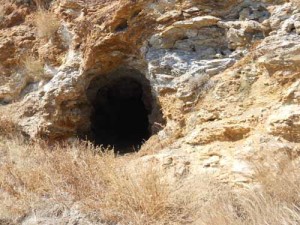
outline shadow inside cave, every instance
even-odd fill
[[[115,152],[122,154],[138,151],[142,144],[149,139],[151,135],[157,132],[154,128],[153,123],[159,121],[163,121],[160,108],[154,99],[152,95],[150,83],[143,74],[136,70],[124,69],[120,69],[110,74],[96,77],[91,83],[87,91],[87,95],[90,101],[92,107],[92,111],[90,119],[90,134],[88,139],[97,145],[106,148],[114,148]]]

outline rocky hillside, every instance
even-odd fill
[[[297,162],[300,150],[300,10],[299,3],[276,0],[122,0],[60,0],[46,1],[16,0],[3,0],[0,9],[0,132],[7,134],[7,124],[11,124],[28,141],[44,140],[50,145],[61,141],[74,143],[77,138],[91,141],[97,145],[112,146],[123,155],[141,149],[131,164],[154,164],[165,169],[165,174],[175,182],[183,182],[193,180],[201,174],[210,174],[218,181],[237,187],[249,187],[257,182],[253,162],[266,163],[271,157],[273,170],[284,161]]]

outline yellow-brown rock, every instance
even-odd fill
[[[243,1],[235,0],[225,1],[197,0],[175,1],[124,0],[80,1],[74,0],[60,0],[52,2],[48,10],[58,18],[60,25],[52,38],[39,38],[34,20],[37,8],[29,0],[11,4],[1,0],[4,6],[3,17],[0,13],[0,116],[8,114],[24,135],[34,139],[38,137],[51,141],[90,137],[93,124],[98,122],[92,119],[97,104],[105,104],[108,98],[98,98],[97,93],[103,91],[103,95],[110,95],[108,89],[115,78],[136,79],[146,93],[142,97],[147,109],[151,111],[148,115],[149,128],[160,140],[167,143],[159,153],[152,156],[167,166],[174,166],[177,176],[192,176],[200,171],[212,170],[225,180],[232,180],[238,183],[246,183],[251,181],[251,170],[245,161],[260,154],[266,149],[276,152],[286,149],[293,151],[299,151],[300,133],[299,119],[300,87],[300,38],[299,33],[300,13],[295,5],[281,1]],[[43,63],[44,78],[31,79],[24,67],[24,58],[32,56]],[[116,92],[123,94],[134,83],[120,87]],[[139,93],[136,88],[130,95]]]

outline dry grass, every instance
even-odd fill
[[[0,188],[6,194],[1,197],[2,204],[0,211],[0,217],[11,217],[24,214],[30,211],[32,207],[38,207],[43,196],[48,196],[49,200],[54,200],[64,204],[70,207],[76,202],[80,202],[82,210],[88,212],[96,211],[108,221],[128,223],[131,221],[135,224],[154,224],[160,221],[164,221],[174,209],[170,205],[170,188],[164,181],[161,176],[162,172],[152,167],[147,167],[142,169],[137,172],[128,170],[124,165],[126,163],[123,158],[116,158],[112,152],[102,152],[85,143],[70,145],[66,147],[55,146],[45,151],[45,147],[38,144],[23,145],[18,141],[11,141],[3,140],[1,147],[1,155],[5,155],[5,163],[1,164],[0,175]],[[73,202],[69,203],[69,198],[65,199],[61,197],[62,193],[66,193],[71,198]]]
[[[40,80],[44,78],[44,63],[39,59],[31,55],[28,55],[23,61],[23,65],[28,76],[33,79],[36,80]]]
[[[17,127],[9,117],[5,115],[0,115],[0,137],[4,137],[7,138],[11,137],[17,133]],[[1,110],[0,112],[1,114]]]
[[[276,158],[271,152],[263,157],[263,161],[252,163],[256,170],[256,180],[258,186],[247,189],[239,189],[234,191],[225,189],[217,193],[216,197],[210,198],[205,206],[201,206],[201,215],[196,224],[203,225],[251,225],[280,225],[278,224],[295,225],[300,224],[300,184],[299,163],[289,158],[286,158],[282,155]]]
[[[165,225],[169,224],[222,225],[260,225],[299,224],[300,220],[299,203],[299,190],[300,186],[298,168],[291,164],[286,164],[284,172],[268,176],[269,173],[258,173],[258,179],[264,189],[240,189],[232,190],[230,186],[218,182],[210,176],[204,175],[176,184],[167,179],[165,171],[156,165],[151,163],[139,165],[134,161],[139,157],[135,154],[130,156],[116,157],[112,152],[96,149],[88,143],[80,143],[57,145],[50,147],[44,143],[36,144],[27,144],[19,139],[0,138],[0,219],[16,219],[37,209],[48,209],[58,204],[63,205],[66,210],[77,204],[81,212],[101,218],[102,222],[138,225],[145,224]],[[53,217],[57,216],[53,212]]]
[[[53,12],[43,10],[39,10],[36,14],[35,17],[35,24],[37,28],[37,33],[38,37],[48,39],[48,40],[54,37],[60,26],[60,22],[58,18],[53,14]]]
[[[5,17],[5,8],[2,6],[0,6],[0,23]]]
[[[40,9],[44,9],[48,8],[52,0],[33,0],[33,1],[38,8]]]
[[[298,207],[300,207],[300,178],[299,169],[300,163],[298,159],[299,152],[295,151],[287,150],[282,152],[278,155],[264,154],[260,163],[260,164],[256,163],[255,165],[257,177],[256,178],[263,186],[266,192],[275,197],[279,201],[284,201],[291,205]]]

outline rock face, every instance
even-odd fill
[[[299,131],[300,129],[300,122],[299,105],[286,105],[288,106],[283,106],[277,110],[275,112],[273,115],[271,115],[268,121],[268,125],[269,133],[278,136],[282,137],[287,140],[292,142],[296,142],[299,143],[300,141]]]
[[[21,131],[32,138],[42,137],[51,140],[72,138],[91,134],[93,105],[96,93],[117,77],[133,77],[143,86],[143,103],[149,106],[149,129],[162,140],[167,139],[173,140],[173,144],[168,145],[162,155],[153,156],[163,161],[171,155],[180,162],[182,155],[188,160],[190,173],[212,169],[220,174],[225,174],[228,179],[243,183],[251,180],[245,160],[265,149],[280,150],[284,144],[291,152],[299,151],[300,133],[299,119],[300,87],[299,81],[300,59],[300,10],[294,4],[277,1],[234,0],[226,1],[150,1],[146,0],[132,1],[128,0],[114,1],[90,1],[60,0],[52,3],[49,9],[60,21],[60,26],[54,37],[47,39],[38,38],[33,15],[36,9],[29,3],[20,3],[4,4],[3,17],[0,16],[0,113],[8,114]],[[29,55],[33,55],[43,62],[46,79],[33,80],[21,61]],[[143,80],[150,82],[147,86]]]

